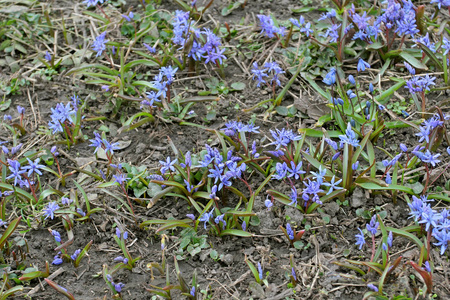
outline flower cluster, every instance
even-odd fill
[[[276,62],[266,62],[262,69],[258,66],[257,62],[253,62],[253,67],[251,71],[253,75],[253,80],[257,79],[257,87],[260,87],[261,83],[266,83],[265,79],[263,78],[267,77],[268,80],[270,76],[271,77],[270,81],[269,81],[272,86],[280,86],[281,84],[279,79],[279,75],[283,73],[285,73]]]
[[[278,39],[278,35],[283,36],[284,36],[285,28],[281,26],[279,27],[275,26],[274,22],[271,16],[261,15],[257,15],[258,18],[260,22],[261,31],[260,34],[264,34],[266,36],[270,38],[277,37]]]
[[[51,108],[51,112],[52,112],[50,116],[51,120],[48,124],[49,128],[53,130],[53,134],[64,131],[63,125],[65,124],[67,125],[74,124],[73,118],[72,117],[77,114],[76,113],[72,106],[72,102],[71,104],[70,102],[65,105],[62,103],[58,103],[55,108]]]
[[[226,56],[224,55],[225,49],[219,49],[222,46],[220,38],[209,29],[208,28],[202,29],[195,28],[195,22],[190,20],[189,15],[191,13],[176,10],[174,19],[172,23],[173,27],[173,35],[172,41],[176,44],[184,47],[193,34],[192,46],[188,56],[192,58],[196,61],[200,61],[205,58],[205,64],[209,62],[222,64]]]
[[[23,187],[30,188],[30,183],[32,186],[35,182],[30,179],[35,174],[42,175],[41,169],[45,167],[45,166],[39,164],[41,158],[38,158],[34,161],[27,158],[29,165],[21,166],[19,160],[7,159],[8,164],[8,168],[10,172],[9,176],[6,177],[6,179],[14,179],[14,186],[18,186]],[[25,173],[28,175],[21,175]],[[27,178],[23,179],[23,177],[24,176]]]
[[[429,200],[427,196],[421,196],[420,198],[413,196],[413,201],[408,204],[410,211],[411,218],[416,222],[423,225],[426,231],[431,231],[433,237],[438,241],[434,243],[434,245],[440,247],[440,254],[442,255],[448,247],[450,240],[450,211],[446,209],[443,209],[439,212],[431,208],[431,204],[429,203],[433,200]]]
[[[300,16],[299,20],[298,20],[291,18],[290,21],[293,25],[299,28],[300,28],[300,32],[305,33],[305,34],[308,38],[313,32],[313,31],[311,28],[311,23],[309,22],[305,23],[305,20],[303,16]]]
[[[167,67],[161,67],[159,73],[154,77],[154,81],[151,82],[155,91],[151,91],[146,93],[146,99],[142,101],[142,105],[146,105],[154,108],[154,102],[161,102],[161,97],[166,98],[170,86],[175,79],[174,77],[178,69],[171,66]]]

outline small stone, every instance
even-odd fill
[[[231,265],[233,262],[233,255],[229,254],[227,254],[223,256],[221,260],[223,260],[221,261],[228,265]]]
[[[327,203],[324,204],[324,211],[325,211],[330,214],[330,216],[334,217],[337,213],[339,210],[339,205],[334,201]]]
[[[365,203],[364,194],[362,189],[360,188],[356,188],[353,193],[351,200],[351,206],[354,208],[358,208],[364,205]]]

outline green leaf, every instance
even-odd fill
[[[415,195],[414,191],[410,188],[404,186],[391,184],[389,185],[383,186],[370,182],[364,182],[362,183],[356,183],[357,186],[359,186],[364,189],[375,190],[399,190],[407,193],[413,195]]]
[[[287,116],[288,114],[288,109],[284,106],[277,106],[276,108],[276,112],[282,116]]]
[[[242,82],[236,82],[231,84],[231,88],[235,90],[242,91],[246,88],[246,84]]]
[[[0,249],[3,249],[4,245],[9,237],[10,237],[17,227],[22,217],[18,217],[12,221],[3,233],[0,239]]]
[[[414,67],[417,69],[428,70],[428,67],[421,62],[412,55],[404,50],[398,55],[401,57]]]

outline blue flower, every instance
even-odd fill
[[[51,233],[53,237],[54,237],[56,242],[61,242],[61,237],[59,232],[55,230],[52,230]]]
[[[340,147],[343,147],[344,144],[346,144],[350,145],[354,147],[360,147],[359,142],[359,141],[356,134],[353,130],[350,121],[347,126],[346,132],[345,130],[346,135],[339,135],[340,140]]]
[[[134,16],[133,12],[131,12],[127,15],[122,14],[121,16],[127,20],[129,22],[131,22],[134,17]]]
[[[341,187],[337,185],[342,182],[342,179],[340,179],[337,181],[335,181],[335,176],[334,174],[330,182],[323,182],[322,184],[329,187],[329,192],[328,190],[327,195],[331,194],[333,191],[334,190],[344,189]]]
[[[326,75],[323,81],[321,82],[323,82],[327,85],[331,86],[331,85],[335,84],[336,80],[336,70],[335,68],[331,68],[329,72]]]
[[[10,167],[8,167],[11,172],[11,174],[5,179],[10,179],[14,178],[14,185],[16,186],[18,182],[22,180],[22,178],[21,174],[25,173],[27,171],[22,169],[20,164],[17,160],[13,160],[9,159],[7,161],[9,166]]]
[[[258,262],[258,271],[259,279],[262,280],[263,280],[263,272],[260,262]]]
[[[170,157],[171,156],[167,157],[166,161],[159,161],[162,167],[161,168],[161,173],[164,174],[169,170],[173,172],[175,172],[175,167],[173,166],[177,161],[176,157],[172,162],[170,158]]]
[[[387,243],[390,249],[392,247],[393,239],[393,235],[392,231],[389,231],[388,237],[387,239]]]
[[[46,52],[44,56],[45,59],[49,62],[51,62],[52,58],[51,54],[47,51]]]
[[[96,57],[100,56],[102,53],[102,52],[106,50],[106,43],[109,41],[105,38],[106,36],[106,31],[102,33],[95,39],[95,40],[92,45],[93,50],[97,52]]]
[[[292,201],[287,205],[291,205],[295,206],[297,205],[297,201],[298,195],[297,191],[295,187],[292,187],[291,189],[291,193],[290,197]]]
[[[38,169],[41,169],[45,167],[45,166],[39,164],[40,158],[37,158],[34,162],[27,158],[28,162],[29,162],[29,166],[26,166],[21,169],[26,170],[28,170],[28,172],[27,176],[30,177],[34,173],[39,174],[37,175],[42,175],[42,172]]]
[[[276,165],[276,172],[272,175],[272,179],[282,180],[286,177],[288,169],[288,168],[285,162],[281,163],[278,162]]]
[[[273,202],[269,199],[267,198],[264,203],[267,209],[270,210],[273,205]]]
[[[116,284],[114,284],[114,287],[117,293],[121,293],[122,289],[122,288],[126,285],[120,282]]]
[[[85,0],[82,2],[88,6],[86,7],[95,6],[100,4],[104,4],[102,3],[106,0]]]
[[[378,227],[379,227],[379,222],[375,221],[377,220],[377,216],[375,213],[371,219],[370,223],[368,224],[366,224],[366,228],[372,235],[376,235]]]
[[[270,130],[270,132],[272,136],[275,140],[274,142],[270,143],[270,145],[276,145],[276,150],[280,149],[283,145],[283,147],[287,147],[290,142],[299,140],[301,139],[301,135],[297,135],[292,132],[292,130],[287,130],[283,128],[284,129],[278,130],[280,129],[276,129],[276,131]]]
[[[147,50],[151,53],[156,53],[156,49],[145,43],[142,44],[147,48]]]
[[[294,240],[294,232],[292,228],[291,227],[290,223],[287,223],[286,226],[286,231],[290,240]]]
[[[213,215],[213,212],[214,208],[212,208],[210,212],[204,212],[200,218],[199,220],[200,222],[204,222],[204,228],[206,231],[206,227],[207,223]]]
[[[22,106],[18,105],[17,108],[18,113],[22,115],[25,113],[25,110]]]
[[[54,219],[54,212],[60,208],[58,204],[55,202],[51,202],[47,204],[47,205],[43,210],[45,217],[46,220],[49,216],[52,219]]]
[[[364,234],[360,228],[357,229],[360,231],[360,234],[356,234],[355,236],[357,240],[356,245],[359,246],[359,250],[361,250],[363,246],[366,242],[364,236]]]
[[[361,58],[359,58],[357,66],[357,70],[358,72],[362,72],[365,71],[366,68],[370,68],[370,64],[366,62]]]
[[[218,216],[217,216],[214,221],[215,221],[216,224],[219,224],[221,221],[223,224],[223,225],[222,229],[224,230],[226,226],[226,223],[227,225],[225,218],[224,220],[225,214],[223,214]]]
[[[71,255],[71,259],[74,261],[75,261],[81,252],[81,249],[77,249],[74,253],[75,254]]]
[[[305,174],[306,172],[302,170],[302,164],[301,160],[296,166],[295,164],[292,160],[291,162],[290,160],[291,168],[287,167],[287,171],[289,172],[288,177],[289,178],[293,177],[297,180],[299,179],[301,174]]]
[[[267,77],[270,76],[266,73],[264,73],[268,70],[266,68],[262,69],[260,69],[256,61],[255,63],[254,61],[253,66],[251,73],[253,74],[252,79],[255,80],[256,78],[257,82],[257,87],[260,87],[261,83],[266,83],[266,82],[263,77]]]
[[[278,35],[284,36],[284,29],[283,27],[277,28],[274,24],[274,22],[270,16],[261,15],[257,15],[258,19],[259,18],[261,30],[260,34],[265,34],[267,37],[272,38]]]
[[[127,176],[124,174],[119,174],[117,175],[113,175],[114,181],[116,183],[119,185],[123,185],[127,180]]]
[[[369,284],[366,286],[376,292],[380,291],[379,290],[376,286],[372,284]]]

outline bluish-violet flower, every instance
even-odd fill
[[[122,236],[125,241],[128,237],[128,232],[125,230],[123,233],[119,227],[116,227],[116,233],[115,231],[116,236],[120,239]]]
[[[429,204],[423,206],[419,221],[417,222],[420,224],[425,224],[425,230],[428,231],[437,226],[437,221],[439,218],[439,214],[434,210],[433,210]]]
[[[269,199],[267,198],[264,203],[267,209],[270,210],[273,205],[273,202]]]
[[[195,297],[196,291],[196,289],[194,285],[190,291],[190,295],[193,297]],[[195,1],[197,0],[193,1],[193,2],[197,2]]]
[[[338,105],[343,106],[344,104],[344,102],[342,98],[336,97],[338,98],[331,97],[331,101],[333,105]]]
[[[393,235],[392,231],[389,231],[388,237],[387,239],[387,243],[390,249],[392,247],[393,239]]]
[[[450,0],[431,0],[430,4],[437,3],[439,10],[441,9],[441,6],[448,7],[450,6]]]
[[[108,154],[108,151],[110,155],[112,155],[114,154],[114,150],[119,150],[119,143],[109,143],[106,139],[102,139],[102,142],[106,153],[107,152]]]
[[[257,151],[256,145],[256,141],[255,140],[252,144],[252,150],[251,155],[255,158],[261,157],[260,156],[260,155]]]
[[[349,99],[353,99],[357,97],[357,96],[350,88],[347,92],[347,97],[348,95]]]
[[[299,20],[297,20],[293,18],[290,19],[290,21],[293,25],[298,27],[301,28],[302,28],[304,23],[305,23],[305,20],[303,16],[301,16],[300,15]]]
[[[335,68],[331,68],[329,72],[326,75],[322,82],[326,84],[327,85],[331,86],[331,85],[335,84],[336,80],[336,70]]]
[[[366,224],[366,228],[372,235],[376,235],[378,227],[379,227],[379,222],[375,221],[377,220],[377,216],[375,213],[371,219],[370,223],[368,224]]]
[[[73,200],[67,197],[62,197],[61,199],[61,203],[64,205],[70,205],[73,201]]]
[[[308,182],[305,181],[304,184],[306,187],[303,191],[302,197],[305,202],[305,206],[312,196],[312,201],[317,203],[318,204],[323,204],[320,200],[320,198],[318,194],[324,192],[322,189],[320,189],[321,182],[316,181],[312,181],[308,179]]]
[[[265,68],[260,69],[256,61],[253,63],[253,67],[251,71],[253,80],[257,79],[257,87],[260,87],[261,83],[266,83],[266,81],[264,79],[264,77],[268,77],[268,73],[264,73],[268,70]]]
[[[407,146],[405,144],[401,143],[400,144],[399,146],[402,152],[407,152],[408,150]]]
[[[317,20],[320,21],[327,19],[335,18],[336,16],[336,10],[332,9],[332,10],[326,13],[323,13],[319,19]]]
[[[48,124],[49,128],[53,130],[53,134],[57,133],[58,132],[63,132],[64,130],[62,126],[66,121],[71,124],[73,124],[72,116],[76,114],[76,111],[71,108],[71,104],[70,102],[66,104],[68,105],[61,104],[63,103],[58,103],[55,108],[51,108],[51,120]]]
[[[52,219],[54,219],[54,212],[60,208],[57,202],[51,202],[47,204],[47,205],[43,210],[45,217],[46,220],[49,216]]]
[[[352,170],[355,171],[358,169],[359,165],[359,161],[356,161],[356,162],[352,164]]]
[[[128,264],[128,259],[121,256],[117,256],[119,257],[114,258],[114,261],[118,262],[122,262],[124,264]]]
[[[314,176],[312,178],[316,180],[321,186],[322,182],[323,184],[324,178],[326,174],[327,169],[326,168],[322,169],[322,166],[319,166],[318,172],[312,172],[310,173]]]
[[[206,231],[206,227],[207,223],[213,215],[213,212],[214,208],[212,208],[210,212],[204,212],[200,218],[199,220],[200,222],[204,222],[204,228]]]
[[[330,187],[327,193],[327,195],[331,194],[333,191],[334,190],[344,189],[342,187],[338,186],[342,181],[342,179],[340,179],[337,181],[335,181],[335,176],[334,174],[330,182],[323,182],[322,185]]]
[[[247,227],[246,221],[245,220],[243,221],[241,226],[243,231],[246,231]]]
[[[276,145],[276,150],[280,149],[282,147],[287,147],[290,142],[299,140],[301,139],[301,135],[297,135],[292,132],[292,130],[287,130],[283,128],[282,130],[276,129],[276,131],[270,130],[270,132],[272,136],[275,140],[274,142],[270,143],[270,145]]]
[[[106,38],[106,31],[102,33],[95,39],[95,40],[92,45],[93,50],[97,52],[96,57],[99,57],[106,49],[106,44],[108,41]]]
[[[21,107],[23,106],[18,105],[17,108],[18,113],[22,115],[25,113],[25,108]]]
[[[291,168],[287,167],[288,175],[287,177],[289,178],[293,177],[297,180],[299,179],[301,174],[305,174],[306,172],[302,170],[302,164],[301,160],[296,166],[295,163],[292,161],[290,161]]]
[[[81,249],[77,249],[74,253],[75,254],[71,255],[71,259],[74,261],[75,261],[81,252]]]
[[[416,73],[414,68],[409,64],[405,61],[404,64],[406,68],[409,72],[411,75],[415,75],[415,73]]]
[[[288,169],[288,168],[285,162],[281,163],[277,163],[276,166],[276,172],[272,175],[272,179],[281,180],[282,180],[286,177]]]
[[[268,73],[272,74],[272,78],[270,82],[272,85],[275,80],[276,85],[279,86],[281,85],[278,75],[285,73],[280,67],[278,63],[276,62],[266,62],[264,65],[264,66],[267,70],[267,74]]]
[[[291,270],[291,274],[295,281],[297,281],[297,277],[296,272],[294,267],[292,267]]]
[[[16,146],[11,148],[11,155],[14,155],[19,152],[19,151],[23,145],[21,142],[20,144],[19,144]]]
[[[338,150],[338,146],[336,142],[328,138],[325,138],[325,142],[332,148],[336,151]]]
[[[154,54],[155,52],[156,54],[156,50],[155,47],[153,47],[145,43],[143,43],[143,44],[149,52]]]
[[[61,252],[59,252],[58,255],[54,256],[54,260],[52,262],[53,265],[59,265],[63,263],[63,261],[61,257],[60,256]]]
[[[0,227],[5,227],[6,228],[8,224],[8,223],[4,221],[1,219],[0,220]]]
[[[386,243],[382,243],[382,248],[384,251],[388,251],[388,247]]]
[[[349,75],[348,78],[349,82],[353,85],[356,85],[356,82],[353,76],[354,75]]]
[[[294,240],[294,232],[292,228],[291,227],[290,223],[287,223],[286,226],[286,231],[288,235],[290,240]]]
[[[292,187],[291,190],[290,198],[292,201],[287,205],[291,205],[295,206],[297,205],[297,201],[298,195],[297,191],[295,187]]]
[[[102,3],[106,0],[84,0],[83,3],[86,4],[88,8],[92,6],[97,6],[95,5],[104,4]]]
[[[449,53],[450,49],[450,39],[448,39],[448,38],[444,36],[442,42],[441,48],[445,50],[443,53],[443,55],[447,55]],[[448,4],[450,4],[450,0],[443,0],[448,2]]]
[[[49,62],[51,62],[52,58],[51,54],[47,51],[46,52],[44,56],[45,59]]]
[[[373,283],[372,285],[371,283],[367,285],[367,287],[376,292],[379,292],[378,286],[377,288]]]
[[[392,179],[389,172],[386,173],[385,182],[388,184],[392,184]]]
[[[225,218],[224,220],[225,214],[223,214],[218,216],[217,216],[214,221],[215,221],[216,224],[219,224],[221,221],[223,225],[222,229],[224,230],[226,226],[226,223],[227,225]]]
[[[122,290],[125,285],[125,284],[122,283],[122,282],[118,282],[120,283],[114,284],[114,287],[117,293],[121,293]]]
[[[359,246],[359,250],[361,250],[364,244],[366,243],[363,231],[359,228],[358,229],[360,232],[360,234],[356,234],[355,236],[357,241],[356,240],[356,245]]]
[[[119,185],[123,185],[127,180],[127,175],[123,174],[119,174],[117,175],[113,175],[114,181],[116,183]]]
[[[258,262],[258,271],[259,279],[262,280],[263,280],[263,272],[260,262]]]
[[[356,134],[353,130],[350,121],[347,126],[346,132],[345,130],[346,135],[339,135],[340,141],[340,147],[342,148],[345,143],[354,147],[360,147],[359,142],[359,141]]]
[[[191,220],[195,220],[195,216],[192,214],[188,214],[185,216],[191,219]]]
[[[441,247],[440,252],[440,253],[442,256],[448,247],[450,240],[450,233],[445,230],[433,230],[433,236],[437,241],[437,243],[432,243],[436,246],[437,246]]]
[[[329,42],[332,43],[338,42],[337,41],[339,37],[339,32],[338,30],[341,26],[341,24],[332,24],[330,28],[328,28],[326,32],[323,34],[319,34],[319,36],[326,38],[330,37],[331,38]]]
[[[262,15],[257,15],[258,19],[259,18],[261,30],[260,34],[265,34],[267,37],[272,38],[278,35],[284,36],[284,28],[282,27],[279,28],[275,26],[274,22],[270,16]]]
[[[134,16],[133,12],[131,12],[127,15],[122,14],[121,16],[129,22],[131,22],[134,17]]]
[[[429,262],[430,261],[425,261],[424,265],[424,269],[428,272],[431,273],[431,268]]]
[[[8,167],[11,172],[11,174],[5,179],[10,179],[14,178],[14,185],[17,185],[18,181],[21,181],[22,179],[21,173],[22,174],[26,172],[26,170],[21,169],[21,166],[19,162],[20,161],[8,159],[7,161],[9,166],[10,167]]]
[[[442,154],[438,153],[433,155],[428,148],[425,152],[416,151],[412,151],[413,154],[419,158],[422,162],[430,164],[434,167],[437,166],[435,165],[441,161],[438,159],[437,158]]]
[[[5,114],[3,118],[4,121],[8,121],[7,120],[11,122],[12,120],[12,116],[7,114]]]
[[[55,230],[52,230],[51,233],[52,235],[55,239],[55,241],[60,243],[61,241],[61,237],[59,232]]]
[[[370,68],[370,64],[366,62],[361,58],[359,58],[357,66],[357,70],[358,72],[362,72],[365,71],[366,68]]]
[[[339,158],[341,154],[342,153],[339,152],[335,153],[332,157],[332,161],[334,161],[338,158]]]
[[[173,172],[175,172],[175,168],[174,165],[177,161],[177,158],[175,158],[172,162],[170,158],[170,157],[171,156],[167,157],[166,161],[159,161],[162,167],[161,168],[161,173],[164,174],[169,170]]]
[[[431,86],[433,86],[437,83],[435,83],[436,77],[432,77],[428,74],[424,75],[426,76],[414,76],[406,82],[406,86],[412,94],[419,92],[431,91],[430,90]]]
[[[223,60],[228,58],[222,53],[224,53],[226,49],[224,49],[214,48],[214,49],[210,51],[205,55],[202,57],[206,58],[205,60],[205,64],[209,63],[207,62],[218,63],[223,64]]]
[[[192,167],[192,163],[191,154],[189,150],[185,155],[185,161],[184,163],[180,163],[181,168]]]
[[[27,176],[30,177],[34,173],[39,174],[37,175],[42,175],[42,172],[38,169],[41,169],[45,167],[45,166],[39,164],[40,158],[37,158],[34,162],[31,160],[27,158],[29,165],[22,168],[24,170],[28,170]]]

